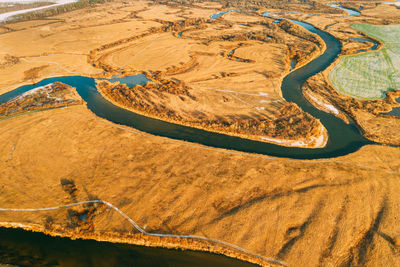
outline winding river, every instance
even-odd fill
[[[306,65],[291,72],[284,78],[281,86],[283,97],[289,102],[294,102],[302,109],[320,120],[329,132],[329,140],[327,146],[323,148],[313,149],[287,147],[220,134],[158,120],[137,114],[114,105],[102,97],[96,88],[94,79],[80,76],[60,77],[45,79],[36,84],[23,86],[0,96],[0,104],[36,87],[59,81],[68,84],[76,88],[79,94],[87,103],[88,108],[98,116],[115,123],[132,127],[151,134],[202,144],[208,146],[288,158],[305,159],[331,158],[351,153],[372,142],[364,138],[357,127],[353,124],[347,124],[333,115],[319,110],[310,104],[303,96],[301,87],[308,78],[325,69],[336,59],[341,50],[341,43],[330,34],[303,22],[291,20],[295,23],[320,36],[326,44],[326,49],[324,53]],[[24,264],[23,260],[63,262],[65,266],[87,266],[99,262],[99,266],[104,266],[129,264],[128,259],[138,262],[137,266],[164,266],[172,261],[174,266],[194,266],[198,265],[225,266],[246,266],[246,263],[241,262],[221,256],[195,252],[180,252],[160,249],[139,247],[91,241],[73,241],[66,239],[54,238],[39,234],[16,230],[0,228],[0,259],[13,259],[6,263]],[[146,83],[146,79],[139,75],[129,77],[129,85]],[[226,11],[211,16],[216,19]],[[264,15],[271,16],[270,12]],[[9,250],[1,249],[5,247]]]
[[[283,80],[281,88],[283,96],[288,102],[294,102],[302,109],[320,120],[329,132],[329,141],[325,147],[316,149],[288,147],[221,134],[163,121],[140,115],[114,105],[102,97],[97,90],[94,79],[80,76],[59,77],[46,79],[36,84],[23,86],[0,96],[0,103],[5,102],[20,94],[36,87],[48,84],[56,81],[65,83],[75,87],[80,95],[87,103],[88,108],[98,116],[115,123],[132,127],[151,134],[202,144],[207,146],[280,157],[300,159],[313,159],[337,157],[357,151],[364,145],[373,143],[362,136],[358,128],[353,124],[347,124],[333,115],[319,110],[313,106],[304,98],[301,88],[303,84],[308,78],[325,69],[336,59],[341,50],[341,43],[331,35],[309,24],[293,20],[291,21],[320,36],[326,44],[326,49],[324,53],[306,65],[289,73]],[[143,77],[137,76],[138,83],[143,83]],[[270,13],[264,13],[265,16],[270,16]],[[135,84],[130,80],[130,85]]]

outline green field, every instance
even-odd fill
[[[383,42],[385,46],[378,51],[373,51],[344,57],[336,67],[330,72],[330,80],[336,89],[345,94],[360,98],[371,99],[384,98],[386,92],[400,88],[400,25],[378,26],[379,25],[359,24],[352,24],[353,28]]]

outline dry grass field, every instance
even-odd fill
[[[361,129],[365,132],[365,136],[371,140],[387,144],[400,145],[400,135],[397,130],[400,123],[400,118],[395,116],[382,115],[400,105],[395,100],[398,96],[400,92],[396,86],[396,82],[391,82],[391,79],[379,78],[374,70],[378,64],[353,64],[358,68],[365,67],[365,76],[373,79],[364,86],[352,86],[340,89],[332,84],[330,77],[333,73],[331,71],[347,58],[357,58],[376,54],[373,52],[369,52],[364,55],[357,51],[367,49],[373,45],[370,43],[362,43],[352,40],[352,38],[365,38],[370,39],[371,37],[356,27],[352,27],[352,25],[383,25],[399,25],[400,11],[395,5],[385,4],[379,5],[375,3],[355,3],[352,5],[362,6],[362,11],[360,16],[336,18],[321,16],[300,16],[306,21],[315,25],[319,25],[340,40],[343,46],[341,55],[328,69],[308,80],[309,88],[315,93],[320,102],[324,102],[324,105],[319,105],[323,110],[325,105],[331,105],[335,106],[339,117],[354,120]],[[380,39],[374,39],[379,44],[377,54],[382,54],[387,50],[391,50],[392,44],[385,45]],[[346,76],[346,80],[341,80],[340,83],[353,80],[356,84],[361,83],[355,68],[356,72]],[[348,92],[352,92],[352,97],[341,93],[346,90]],[[396,28],[398,26],[383,26],[384,29]],[[379,79],[384,80],[385,86],[378,84]],[[366,97],[378,97],[383,99],[362,99]],[[395,71],[390,75],[396,80],[397,74]],[[374,82],[377,86],[371,86]],[[375,27],[379,29],[379,26],[370,26]],[[393,38],[397,38],[395,34]]]
[[[92,50],[104,44],[147,31],[149,28],[160,25],[158,22],[137,20],[131,17],[135,11],[144,8],[145,2],[135,2],[129,9],[121,2],[113,2],[106,5],[100,5],[59,15],[54,20],[32,21],[11,24],[7,24],[8,31],[0,35],[0,41],[2,45],[0,52],[0,93],[4,93],[14,88],[24,80],[23,72],[36,67],[46,66],[40,73],[40,78],[67,75],[91,75],[102,72],[87,63],[87,54]],[[20,58],[18,64],[7,64],[3,58],[8,55]]]
[[[246,133],[248,126],[239,126],[246,129],[239,133],[256,139],[296,146],[321,147],[325,145],[327,138],[326,132],[320,122],[310,117],[300,125],[294,117],[305,117],[309,116],[296,107],[287,108],[286,102],[281,98],[280,87],[281,79],[289,72],[291,59],[301,58],[303,64],[316,57],[324,49],[319,40],[299,27],[292,27],[286,23],[276,24],[272,20],[253,13],[244,14],[227,14],[218,20],[209,20],[210,15],[217,11],[216,4],[207,7],[200,5],[196,7],[158,5],[148,1],[137,1],[130,4],[122,1],[115,1],[74,11],[43,19],[6,24],[8,31],[0,35],[2,46],[0,53],[0,94],[23,84],[36,82],[43,78],[67,75],[82,75],[96,77],[143,72],[161,73],[163,79],[184,82],[197,101],[185,102],[173,96],[165,96],[171,100],[168,105],[161,99],[151,99],[155,103],[160,103],[183,118],[178,123],[196,124],[198,119],[197,115],[187,114],[202,114],[209,120],[224,124],[244,123],[248,125],[267,125],[265,134]],[[298,129],[291,135],[282,130],[276,131],[277,123]]]
[[[233,243],[258,254],[281,259],[292,265],[304,266],[349,264],[356,265],[381,265],[394,266],[399,264],[398,249],[400,231],[396,222],[399,206],[398,197],[400,162],[400,151],[396,148],[380,146],[367,146],[358,152],[345,157],[328,160],[303,161],[279,159],[217,149],[213,150],[200,146],[182,142],[172,142],[166,138],[138,135],[128,129],[124,130],[96,117],[83,106],[75,106],[65,109],[41,112],[0,122],[1,159],[0,174],[2,181],[0,189],[0,201],[3,207],[48,207],[96,198],[111,202],[132,218],[149,232],[201,235]],[[66,209],[55,212],[27,213],[0,212],[1,221],[43,225],[50,216],[54,225],[59,225],[67,229],[71,222]],[[132,226],[113,211],[107,210],[101,212],[93,218],[92,230],[96,233],[105,234],[111,232],[131,232]],[[74,198],[64,191],[61,182],[62,177],[74,181],[77,191]],[[78,229],[71,228],[78,234]]]
[[[36,208],[56,206],[93,199],[108,201],[120,209],[148,232],[197,235],[232,243],[256,254],[281,260],[294,266],[400,266],[400,228],[398,222],[400,175],[399,147],[376,145],[365,146],[357,152],[338,158],[319,160],[292,160],[206,147],[201,145],[154,136],[111,123],[94,115],[84,104],[28,114],[0,121],[0,208]],[[272,23],[270,19],[243,13],[230,13],[215,21],[208,21],[209,16],[224,7],[219,3],[195,3],[193,7],[155,4],[151,1],[134,1],[128,4],[118,0],[43,19],[7,24],[0,31],[0,93],[49,77],[68,75],[81,75],[99,78],[114,74],[155,73],[167,81],[182,81],[197,101],[180,101],[178,96],[170,95],[163,100],[183,114],[185,110],[198,110],[216,116],[261,116],[271,117],[287,104],[281,96],[280,85],[282,79],[290,70],[290,60],[297,56],[307,62],[321,53],[324,48],[298,28],[290,29],[283,23]],[[74,237],[96,234],[100,237],[118,233],[123,238],[142,238],[127,221],[111,209],[101,208],[90,214],[88,221],[78,223],[72,215],[86,212],[85,207],[75,207],[65,210],[16,213],[0,211],[0,225],[8,223],[42,226],[48,230],[63,229]],[[373,116],[373,108],[381,104],[389,110],[393,102],[359,102],[330,89],[326,71],[310,81],[307,87],[315,97],[328,105],[335,104],[344,118],[349,111],[366,119],[363,125],[390,139],[394,134],[379,125],[399,125]],[[380,6],[363,4],[363,15],[355,18],[295,15],[289,16],[323,27],[334,24],[326,29],[342,41],[345,54],[366,45],[347,41],[348,37],[362,37],[360,33],[349,27],[354,22],[383,23],[382,12],[391,12],[386,22],[395,23],[399,10],[390,5]],[[73,182],[75,190],[70,190],[64,181]],[[179,20],[193,21],[191,25],[180,25]]]

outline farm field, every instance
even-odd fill
[[[385,46],[379,50],[349,56],[345,56],[330,74],[330,80],[336,89],[345,94],[356,97],[366,99],[373,99],[384,98],[387,92],[400,88],[400,25],[381,26],[356,23],[351,26],[355,29],[381,41]]]

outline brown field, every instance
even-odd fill
[[[175,96],[164,95],[160,98],[151,98],[152,105],[161,105],[169,114],[173,112],[176,116],[165,116],[166,112],[155,114],[128,104],[134,99],[122,99],[115,93],[103,91],[104,95],[110,100],[123,107],[158,118],[225,133],[236,134],[231,131],[213,127],[206,127],[203,122],[195,122],[200,118],[195,114],[202,114],[202,121],[212,121],[218,124],[236,124],[243,120],[248,124],[268,125],[264,134],[239,131],[240,136],[271,142],[276,142],[291,146],[321,147],[325,145],[326,135],[325,131],[318,121],[310,120],[292,134],[277,132],[268,128],[277,128],[274,122],[280,117],[277,113],[285,113],[289,120],[301,111],[297,109],[290,112],[283,112],[284,102],[280,95],[280,82],[283,76],[288,73],[290,60],[307,54],[299,64],[304,64],[317,55],[324,49],[318,38],[286,23],[275,25],[268,19],[253,14],[253,23],[244,25],[223,19],[217,21],[199,20],[188,20],[184,26],[177,22],[158,28],[153,28],[151,32],[105,45],[101,48],[91,52],[90,59],[92,63],[106,71],[125,74],[130,72],[147,71],[161,75],[163,79],[170,79],[184,82],[190,89],[194,101],[184,101]],[[155,9],[155,13],[161,9]],[[117,90],[110,87],[109,90]]]
[[[23,81],[23,72],[32,68],[49,65],[39,73],[41,78],[56,76],[80,74],[89,76],[102,71],[91,66],[87,61],[87,54],[92,50],[106,43],[146,31],[151,27],[160,25],[152,21],[143,21],[131,18],[132,9],[125,10],[122,2],[114,2],[106,5],[74,11],[56,16],[58,22],[50,24],[43,25],[34,20],[12,24],[6,24],[9,29],[16,29],[0,35],[0,40],[2,47],[0,54],[0,93],[4,93],[14,88]],[[19,64],[1,68],[1,60],[6,54],[21,58]],[[145,3],[141,2],[135,4],[135,10],[141,8]],[[116,10],[117,14],[110,14],[110,9]]]
[[[364,100],[346,96],[336,91],[333,87],[328,77],[329,72],[340,60],[336,60],[330,67],[321,73],[309,79],[306,87],[305,94],[310,99],[309,95],[312,94],[311,98],[316,98],[320,104],[313,101],[312,102],[321,109],[326,109],[326,105],[332,105],[338,108],[338,116],[347,121],[350,119],[354,120],[358,126],[362,128],[366,137],[374,141],[395,145],[400,145],[400,135],[397,129],[400,124],[400,118],[393,116],[384,116],[379,114],[389,111],[398,105],[395,99],[399,93],[395,93],[381,100]],[[387,4],[381,5],[370,3],[357,3],[355,2],[347,5],[354,8],[363,7],[361,16],[349,17],[339,17],[319,16],[301,15],[291,14],[284,17],[305,21],[324,29],[340,40],[343,46],[341,56],[356,53],[357,50],[369,48],[373,44],[367,43],[361,43],[353,41],[348,38],[367,38],[363,34],[350,27],[352,23],[387,24],[396,24],[400,23],[400,9],[392,5]]]
[[[35,82],[42,78],[67,75],[101,76],[118,73],[124,74],[148,71],[161,74],[163,79],[183,81],[197,100],[192,102],[172,101],[168,104],[180,118],[185,114],[203,113],[211,121],[216,119],[222,123],[236,124],[240,123],[267,126],[264,134],[240,132],[241,136],[255,136],[251,138],[293,146],[321,147],[325,145],[327,137],[323,126],[316,120],[311,118],[299,126],[295,126],[298,115],[302,118],[309,116],[297,108],[284,112],[285,102],[280,95],[280,81],[289,71],[291,58],[299,58],[299,65],[307,62],[322,52],[324,48],[319,39],[298,27],[286,23],[274,24],[272,20],[252,13],[235,15],[231,14],[217,21],[205,19],[217,11],[212,7],[196,7],[208,16],[195,20],[189,19],[183,25],[179,21],[183,20],[182,14],[189,10],[193,11],[192,15],[198,16],[197,12],[186,6],[168,6],[142,1],[129,5],[117,1],[51,17],[48,24],[43,20],[20,22],[6,25],[11,31],[0,36],[3,47],[0,57],[3,57],[3,67],[0,72],[0,92],[3,93],[24,83]],[[300,128],[292,133],[276,131],[277,123]],[[195,126],[196,116],[187,117],[177,122]],[[19,58],[18,62],[6,62],[9,57]],[[155,103],[160,104],[163,99],[151,99]],[[247,24],[241,23],[240,18],[247,19]],[[177,35],[182,31],[182,39]],[[280,113],[284,113],[285,118],[281,118]],[[164,119],[165,114],[161,114],[160,118]],[[18,42],[24,38],[25,42]]]
[[[0,208],[42,208],[95,199],[107,201],[119,208],[148,232],[197,235],[232,243],[255,254],[278,259],[295,266],[400,266],[400,230],[398,226],[400,159],[400,148],[380,145],[366,146],[354,153],[339,158],[307,161],[283,159],[220,149],[150,135],[100,119],[80,103],[63,109],[48,110],[0,120]],[[273,121],[294,116],[280,111],[289,105],[281,96],[280,85],[282,79],[289,71],[291,58],[300,59],[301,66],[325,50],[318,39],[285,22],[277,24],[256,15],[231,13],[216,21],[208,21],[209,16],[227,5],[239,7],[244,3],[240,1],[200,3],[184,1],[184,6],[170,0],[168,5],[155,4],[151,1],[135,1],[128,5],[119,0],[58,15],[50,18],[3,25],[0,29],[0,95],[19,86],[50,77],[68,75],[103,77],[117,74],[156,73],[152,87],[136,88],[142,93],[149,89],[149,99],[141,98],[174,111],[183,118],[180,122],[194,120],[193,112],[200,111],[210,117],[236,116],[254,119],[263,116]],[[93,208],[80,206],[64,210],[33,213],[16,213],[0,211],[0,225],[17,226],[26,225],[38,230],[75,237],[86,237],[140,244],[201,249],[199,244],[190,247],[182,240],[150,240],[140,234],[116,212],[101,206]],[[332,104],[340,108],[338,116],[346,120],[353,118],[364,128],[377,135],[371,138],[388,143],[399,142],[398,120],[376,116],[377,107],[389,110],[394,104],[394,95],[377,102],[363,101],[340,95],[328,86],[327,71],[309,79],[305,92],[321,110]],[[350,37],[362,37],[348,26],[353,22],[398,23],[399,10],[392,6],[352,3],[364,7],[362,16],[354,18],[290,15],[323,28],[331,24],[327,31],[343,41],[343,54],[360,49],[364,44],[346,41]],[[285,1],[262,1],[257,13],[282,6],[291,10],[308,11],[311,5]],[[117,104],[154,117],[162,116],[138,109],[133,98],[123,99],[104,90],[103,94]],[[316,1],[316,10],[324,13],[333,11]],[[84,222],[71,214],[89,213],[88,221]],[[298,116],[308,118],[301,110],[293,108]],[[294,134],[294,140],[301,140],[303,132]],[[320,122],[309,117],[311,127]],[[158,86],[167,92],[150,91]],[[186,92],[185,98],[173,91]],[[294,130],[289,122],[284,129]],[[187,25],[178,24],[185,18]],[[391,15],[381,17],[385,12]]]
[[[1,159],[0,174],[2,181],[0,188],[0,200],[3,207],[48,207],[96,198],[111,202],[150,232],[185,234],[194,234],[226,241],[240,246],[254,253],[280,259],[290,264],[303,266],[332,264],[397,265],[400,261],[397,244],[400,233],[396,221],[399,205],[398,194],[400,163],[400,149],[381,146],[368,146],[353,154],[338,159],[306,161],[279,159],[218,149],[212,150],[199,145],[172,141],[159,137],[138,135],[128,129],[124,130],[95,116],[83,106],[74,106],[66,109],[41,112],[0,122]],[[20,213],[0,212],[0,221],[44,225],[48,216],[52,217],[53,224],[84,235],[86,230],[69,226],[72,222],[65,210],[48,213]],[[129,233],[133,227],[113,211],[103,211],[93,217],[90,233]],[[73,199],[66,193],[60,183],[62,178],[74,181],[77,190]]]
[[[356,7],[362,7],[362,12],[360,16],[348,17],[317,16],[301,15],[285,15],[285,17],[301,20],[307,22],[327,31],[337,38],[340,39],[343,45],[343,54],[353,53],[357,50],[367,48],[370,44],[368,44],[347,40],[350,38],[365,38],[365,36],[349,26],[353,23],[384,24],[396,24],[400,23],[400,9],[395,7],[394,5],[385,4],[379,5],[365,2],[361,3],[358,3]]]

